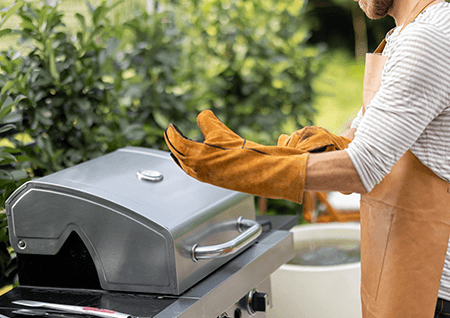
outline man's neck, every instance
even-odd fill
[[[393,17],[397,26],[404,25],[402,24],[406,23],[410,21],[406,21],[412,19],[423,7],[429,4],[427,7],[438,3],[442,2],[442,0],[436,0],[431,3],[430,4],[430,0],[394,0],[393,4],[391,8],[388,13],[389,15]]]

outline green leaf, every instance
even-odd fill
[[[18,149],[10,147],[1,147],[0,150],[1,151],[9,153],[19,153],[22,152]]]
[[[3,165],[9,165],[17,160],[10,158],[0,158],[0,164]]]
[[[22,120],[22,116],[18,113],[16,112],[12,112],[3,117],[0,117],[0,124],[4,124],[20,122]]]
[[[19,95],[15,97],[14,102],[14,104],[16,104],[20,101],[27,98],[25,95],[21,94],[19,94]]]
[[[12,180],[14,179],[12,175],[10,173],[3,169],[0,169],[0,179],[7,180]]]
[[[13,80],[11,80],[9,81],[5,84],[0,92],[0,96],[1,95],[5,93],[16,84],[15,83]]]
[[[105,29],[105,26],[104,25],[100,25],[94,29],[90,35],[90,40],[94,39],[97,36]]]
[[[130,140],[140,140],[144,138],[145,137],[145,133],[143,129],[142,125],[136,123],[130,125],[123,130],[123,135],[127,137]]]
[[[31,159],[27,156],[21,155],[17,156],[16,157],[17,162],[29,162],[30,160]]]
[[[90,110],[92,106],[91,107],[91,102],[86,98],[81,98],[83,99],[78,99],[74,101],[84,112],[86,112]]]
[[[107,11],[105,6],[100,5],[94,10],[93,15],[93,21],[94,25],[98,25],[100,19],[102,19],[104,15],[105,15]]]
[[[167,128],[170,123],[169,119],[163,114],[161,112],[157,111],[156,110],[153,114],[155,121],[161,128]]]
[[[7,229],[5,228],[0,228],[0,241],[2,242],[6,242],[8,238],[7,233]]]
[[[14,100],[9,96],[8,95],[0,108],[0,119],[2,119],[7,115],[9,114],[12,108],[13,107],[21,100],[25,98],[27,98],[23,95],[18,95]]]
[[[52,125],[53,123],[52,119],[51,118],[51,112],[47,110],[43,109],[38,109],[36,112],[36,117],[42,125]]]
[[[9,159],[16,160],[15,157],[15,156],[8,152],[0,151],[0,158],[4,158]]]
[[[93,13],[95,9],[94,8],[88,0],[86,0],[86,4],[91,14]]]
[[[22,32],[26,30],[34,31],[38,31],[38,29],[33,23],[31,20],[24,19],[24,17],[22,17],[22,22],[21,20],[20,26],[23,30]],[[27,36],[32,36],[30,35],[29,35]]]
[[[21,8],[24,4],[24,2],[22,1],[18,1],[18,2],[14,4],[11,8],[8,9],[3,17],[2,21],[0,23],[0,27],[12,16],[16,13],[17,10]]]
[[[12,176],[15,180],[20,180],[25,179],[29,177],[27,173],[25,171],[21,170],[14,170],[10,172]]]
[[[16,126],[13,124],[6,124],[8,125],[0,126],[0,133],[3,133],[10,130],[15,128]]]
[[[50,65],[49,66],[49,70],[52,75],[58,84],[60,78],[56,68],[55,56],[54,55],[54,50],[51,50],[50,52],[49,61]]]
[[[2,118],[7,114],[9,113],[13,106],[13,99],[9,96],[7,96],[5,100],[1,106],[0,109],[0,118]]]
[[[86,21],[84,16],[79,13],[77,13],[76,12],[75,17],[79,22],[83,30],[87,29],[86,28]]]
[[[5,35],[9,34],[13,31],[12,30],[8,28],[6,29],[0,30],[0,37],[4,36]]]
[[[109,7],[109,11],[113,10],[114,8],[123,3],[125,2],[123,0],[119,0],[121,1],[118,1],[111,6]]]

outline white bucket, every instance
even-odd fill
[[[327,266],[282,265],[278,270],[271,275],[272,293],[272,309],[267,313],[267,318],[361,318],[360,287],[361,263],[355,263]],[[305,241],[334,239],[338,240],[347,239],[351,241],[360,240],[360,223],[323,223],[297,226],[291,229],[294,237],[294,246],[298,246],[300,242]]]

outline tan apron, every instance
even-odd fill
[[[432,318],[435,310],[440,281],[450,234],[450,184],[440,178],[424,165],[408,150],[394,166],[391,171],[370,193],[361,196],[361,291],[363,318]],[[381,55],[385,42],[372,55],[367,53],[363,103],[367,106],[380,87],[381,75],[387,57]],[[420,12],[424,10],[430,3],[428,3]],[[415,17],[406,21],[413,21]]]

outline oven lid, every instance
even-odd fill
[[[88,198],[92,201],[107,202],[112,205],[117,205],[169,229],[180,227],[191,226],[185,222],[192,222],[197,218],[202,218],[202,214],[206,211],[211,214],[225,202],[230,205],[245,198],[247,194],[235,192],[197,181],[186,174],[174,163],[168,152],[158,150],[136,147],[126,147],[106,155],[26,183],[6,201],[8,215],[18,197],[32,191],[41,190],[47,193],[41,200],[40,195],[33,195],[33,205],[46,204],[51,201],[51,195],[60,192],[70,195]]]

